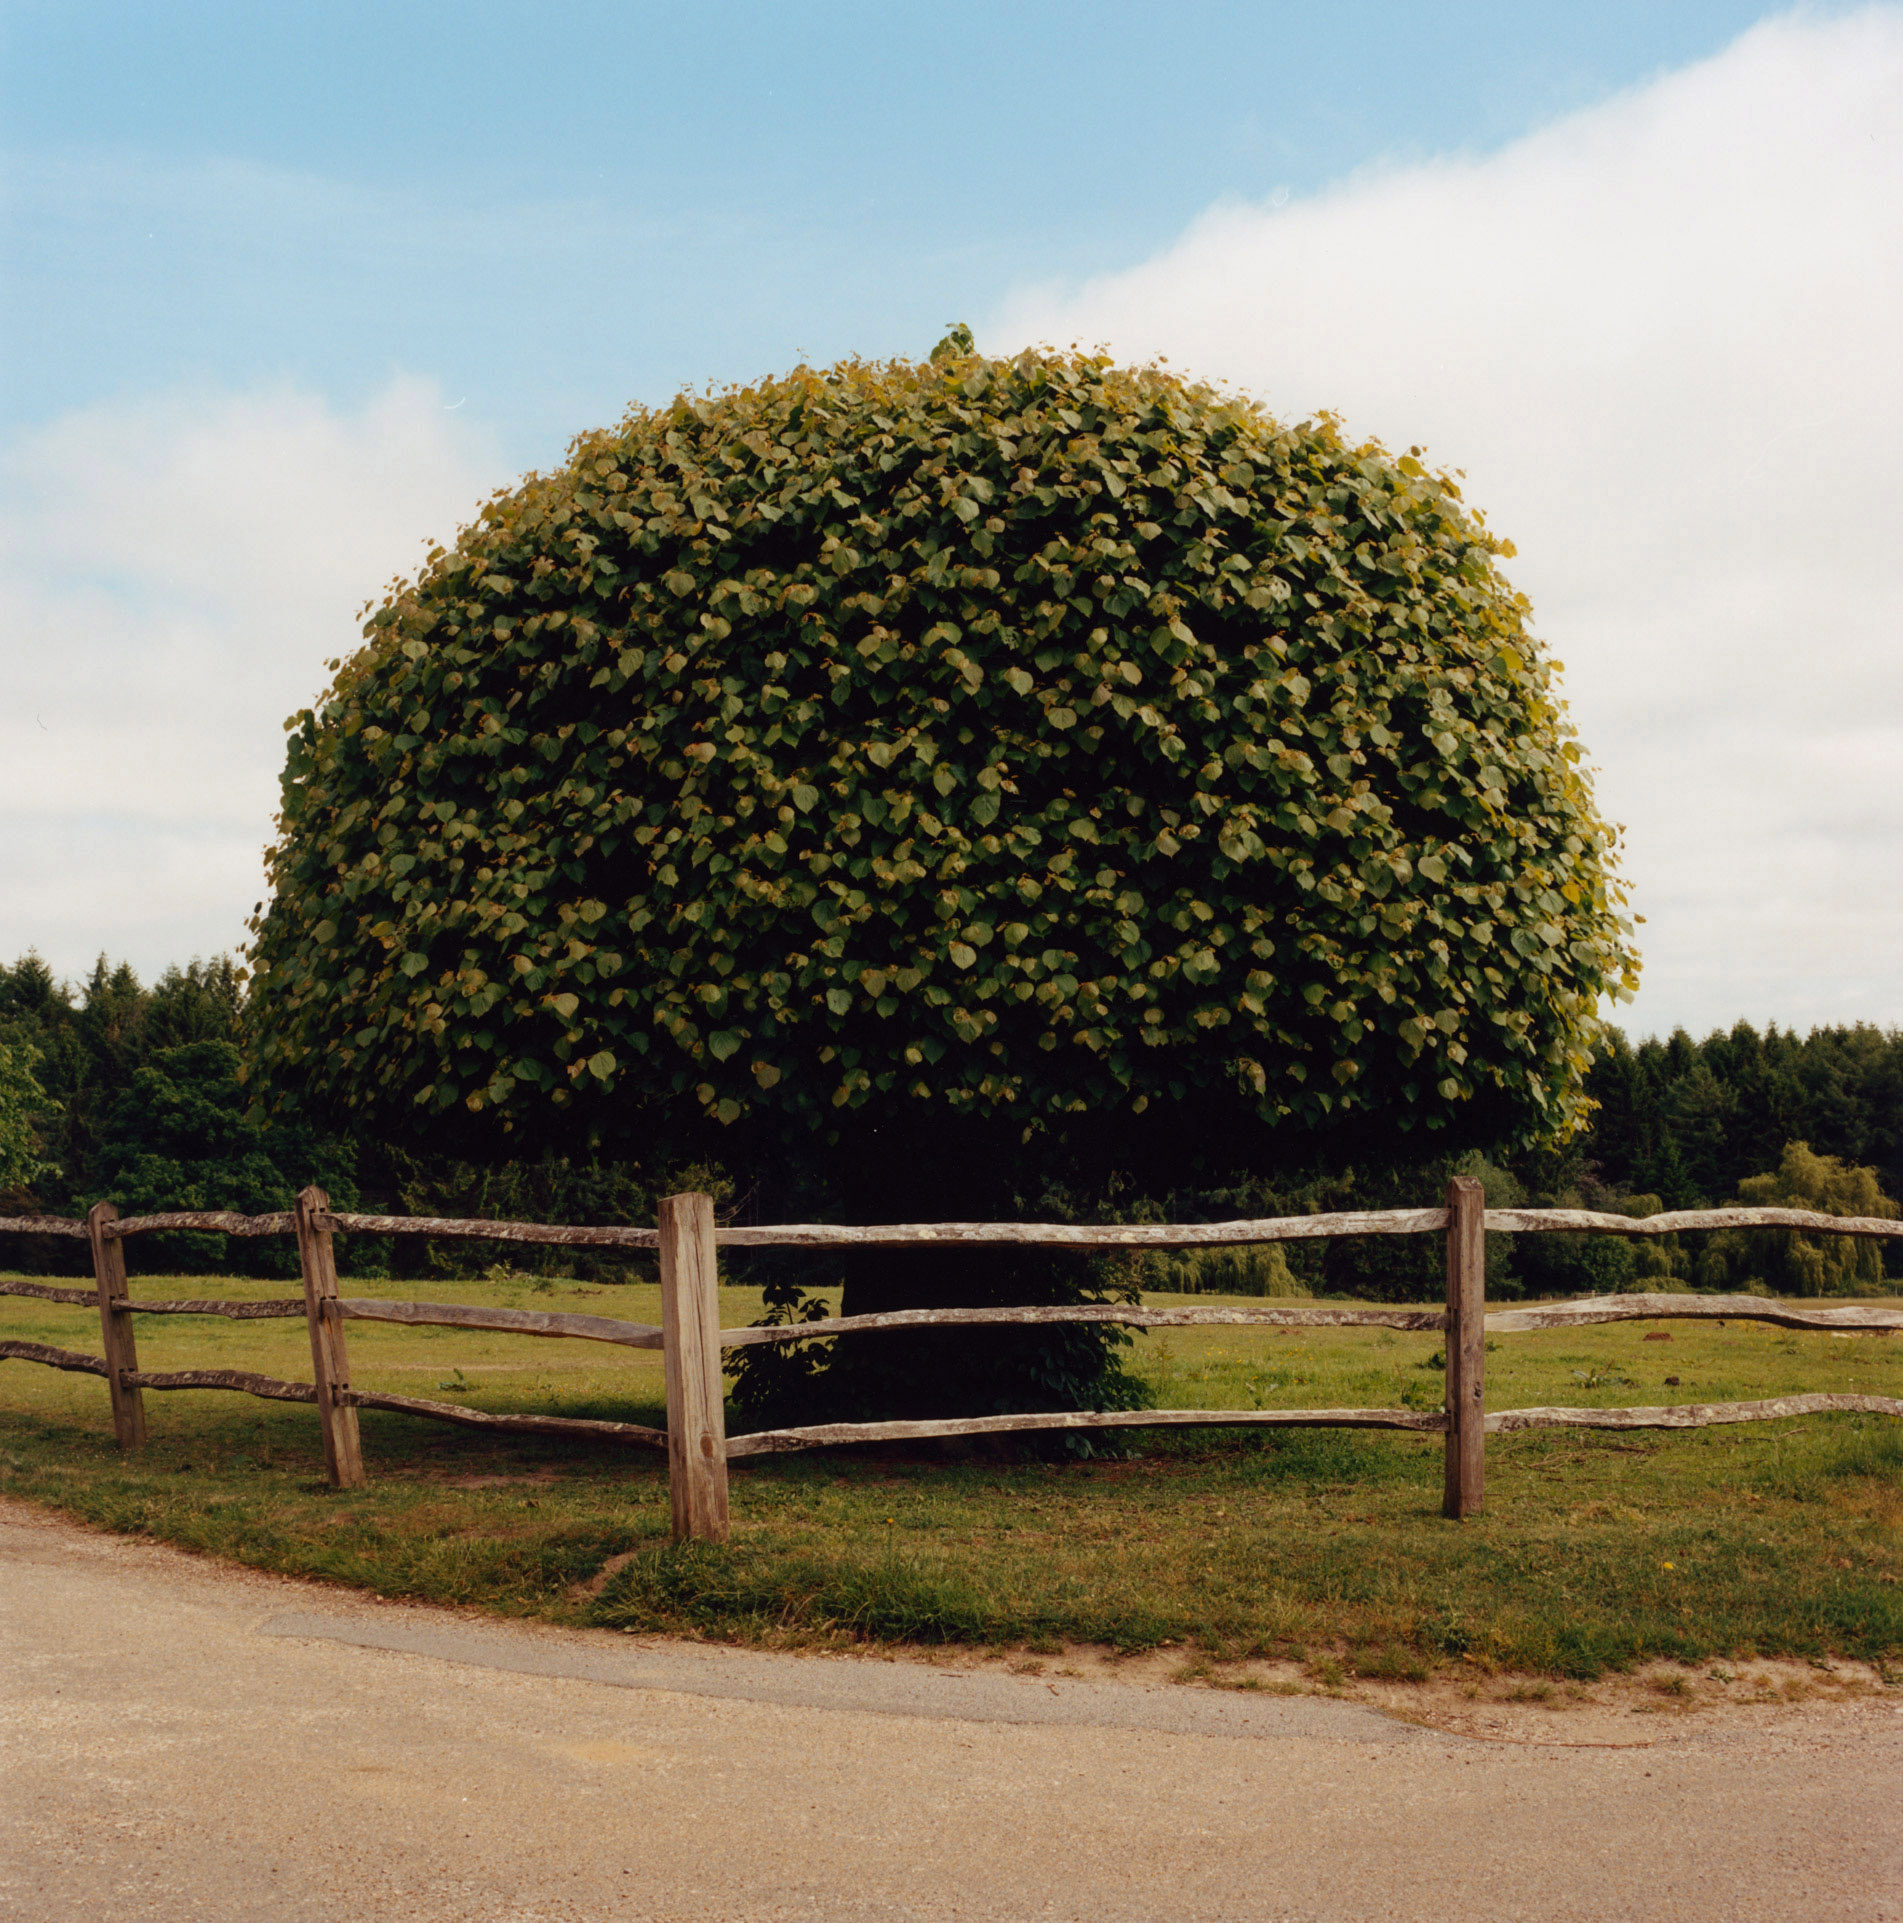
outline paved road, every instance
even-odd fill
[[[230,1571],[0,1504],[0,1917],[457,1923],[624,1919],[703,1923],[924,1918],[1173,1921],[1651,1918],[1850,1923],[1903,1918],[1903,1719],[1887,1704],[1833,1709],[1752,1732],[1687,1724],[1646,1747],[1488,1743],[1425,1731],[1346,1703],[712,1650],[504,1625]]]

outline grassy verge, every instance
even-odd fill
[[[1881,1418],[1833,1417],[1666,1435],[1533,1434],[1490,1441],[1488,1514],[1461,1526],[1439,1518],[1439,1439],[1332,1431],[1139,1435],[1125,1459],[1088,1461],[845,1453],[739,1462],[733,1470],[734,1543],[721,1550],[669,1546],[664,1468],[653,1456],[482,1436],[375,1411],[361,1418],[371,1486],[345,1494],[325,1487],[314,1412],[222,1393],[147,1394],[152,1442],[136,1460],[113,1449],[102,1383],[20,1363],[0,1370],[0,1490],[93,1522],[275,1571],[559,1621],[762,1641],[878,1640],[1045,1648],[1071,1642],[1293,1659],[1329,1673],[1408,1679],[1466,1654],[1508,1669],[1585,1678],[1652,1659],[1793,1655],[1903,1662],[1903,1429]],[[1903,1339],[1775,1332],[1752,1325],[1639,1324],[1498,1338],[1488,1363],[1490,1405],[1722,1400],[1810,1389],[1903,1394]],[[1162,1404],[1247,1407],[1438,1401],[1437,1338],[1365,1330],[1259,1333],[1223,1329],[1143,1337],[1139,1352]],[[356,1381],[481,1406],[661,1420],[659,1355],[589,1344],[352,1324]],[[236,1367],[307,1378],[303,1324],[166,1318],[139,1325],[147,1368]],[[419,1295],[659,1318],[653,1291],[494,1282],[419,1287]],[[81,1311],[0,1298],[0,1333],[96,1350],[97,1326]],[[136,1293],[284,1294],[283,1286],[152,1279]],[[725,1322],[758,1313],[746,1291],[726,1290]]]

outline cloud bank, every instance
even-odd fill
[[[1903,11],[1889,6],[1829,21],[1797,16],[1757,27],[1721,54],[1539,131],[1491,156],[1372,171],[1305,201],[1216,207],[1156,259],[1080,286],[1024,290],[979,335],[992,352],[1039,340],[1106,342],[1124,359],[1154,356],[1251,392],[1286,419],[1332,408],[1351,429],[1465,471],[1465,493],[1520,550],[1508,573],[1533,598],[1537,628],[1557,655],[1607,814],[1628,826],[1627,864],[1648,967],[1637,1004],[1618,1017],[1638,1033],[1756,1022],[1903,1021],[1903,585],[1892,480],[1903,407]]]
[[[358,412],[341,412],[300,391],[181,395],[67,414],[0,454],[0,614],[6,699],[0,706],[0,960],[36,947],[60,973],[79,974],[101,949],[151,975],[169,962],[236,947],[261,886],[261,855],[274,815],[285,718],[321,691],[324,661],[353,645],[357,610],[395,572],[415,566],[424,532],[450,536],[503,474],[495,450],[423,381],[395,380]]]

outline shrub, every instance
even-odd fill
[[[1599,819],[1548,665],[1495,561],[1508,551],[1419,458],[1348,442],[1329,418],[1294,426],[1168,373],[1071,353],[986,360],[957,329],[925,364],[854,362],[677,402],[576,441],[568,465],[505,494],[382,604],[321,705],[293,721],[269,907],[255,925],[252,1030],[262,1075],[472,1159],[554,1146],[754,1169],[792,1205],[885,1219],[1022,1212],[1060,1183],[1084,1197],[1138,1167],[1154,1193],[1328,1132],[1430,1130],[1446,1145],[1565,1134],[1581,1121],[1600,998],[1634,979],[1610,828]],[[859,1308],[1008,1289],[1068,1300],[1090,1276],[1031,1260],[828,1264]],[[990,1334],[918,1347],[882,1340],[883,1381],[979,1379],[1008,1345]],[[1109,1337],[1072,1331],[1034,1363],[1064,1396],[1111,1395]],[[786,1314],[803,1284],[766,1277]]]
[[[1779,1293],[1798,1295],[1856,1295],[1883,1291],[1882,1245],[1874,1241],[1839,1235],[1810,1235],[1796,1230],[1724,1230],[1714,1235],[1696,1260],[1694,1272],[1699,1286],[1731,1290],[1760,1285]],[[1849,1166],[1833,1157],[1814,1154],[1805,1142],[1787,1144],[1777,1171],[1744,1179],[1739,1185],[1738,1206],[1805,1209],[1832,1215],[1897,1219],[1898,1203],[1880,1192],[1875,1169]]]
[[[1144,1288],[1189,1293],[1233,1294],[1267,1297],[1307,1297],[1312,1291],[1292,1272],[1283,1246],[1272,1244],[1173,1252],[1156,1257],[1143,1283]]]
[[[268,1068],[401,1118],[485,1115],[514,1130],[572,1109],[610,1130],[652,1102],[723,1124],[766,1115],[830,1133],[859,1110],[1003,1117],[1012,1132],[1207,1102],[1311,1130],[1353,1114],[1407,1126],[1563,1131],[1578,1122],[1599,997],[1632,975],[1611,855],[1545,662],[1494,559],[1505,550],[1418,459],[1347,443],[1328,419],[1294,428],[1175,376],[1073,355],[986,361],[956,335],[928,365],[851,363],[634,415],[506,496],[381,607],[320,709],[295,721],[269,905],[254,942],[257,1053]]]

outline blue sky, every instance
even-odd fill
[[[955,5],[90,5],[0,4],[0,955],[36,948],[71,975],[103,949],[142,970],[239,945],[271,831],[284,716],[317,696],[363,605],[500,487],[636,402],[849,353],[921,355],[956,318],[990,351],[1083,338],[1244,387],[1292,419],[1326,406],[1395,447],[1422,442],[1508,537],[1626,850],[1647,965],[1631,1028],[1903,1019],[1903,577],[1869,513],[1891,495],[1903,396],[1903,5],[1772,9],[1746,4]]]
[[[61,0],[4,10],[4,143],[12,183],[5,255],[5,424],[40,422],[77,405],[185,386],[294,381],[351,404],[398,372],[427,373],[499,431],[507,458],[523,465],[551,460],[575,430],[707,378],[742,378],[804,358],[924,351],[949,317],[977,317],[1024,279],[1106,272],[1148,255],[1214,202],[1306,193],[1373,165],[1492,147],[1642,79],[1716,50],[1767,10],[1753,4],[1134,5],[352,5],[94,6]]]

